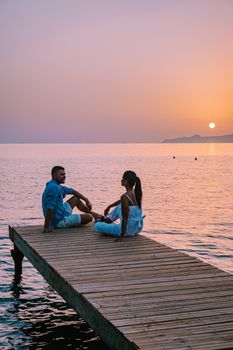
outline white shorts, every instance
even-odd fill
[[[81,215],[79,214],[74,214],[72,213],[72,209],[68,202],[66,202],[63,204],[66,211],[70,214],[65,217],[60,221],[59,222],[56,227],[59,228],[65,228],[76,227],[81,225]]]

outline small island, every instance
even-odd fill
[[[183,137],[172,139],[166,139],[161,143],[233,143],[233,134],[229,134],[231,135],[212,136],[206,136],[194,135],[190,137]]]

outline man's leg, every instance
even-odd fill
[[[74,207],[76,207],[81,211],[85,213],[90,213],[90,209],[88,209],[86,205],[82,202],[82,200],[75,196],[73,196],[67,201],[73,210]]]
[[[92,221],[93,220],[93,216],[92,216],[90,211],[86,206],[80,199],[75,196],[72,196],[67,202],[73,210],[74,207],[76,207],[81,211],[87,214],[80,214],[81,218],[81,225],[86,224]]]
[[[76,207],[81,211],[85,213],[91,214],[92,216],[92,218],[97,219],[101,217],[102,217],[102,215],[95,212],[87,208],[85,204],[78,198],[74,196],[67,201],[73,210],[74,207]],[[83,215],[84,220],[90,216],[86,216],[82,214],[81,213],[81,217]],[[90,222],[89,220],[88,222]]]
[[[90,223],[93,219],[92,215],[90,214],[80,214],[81,220],[81,225],[84,225]]]

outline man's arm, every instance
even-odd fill
[[[45,218],[44,224],[44,228],[43,232],[45,233],[48,232],[52,232],[52,228],[50,228],[50,224],[52,220],[53,214],[53,209],[47,209],[47,212]]]

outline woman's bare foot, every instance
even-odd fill
[[[106,223],[110,223],[109,224],[113,222],[109,217],[104,217],[104,220],[102,220]]]
[[[90,213],[93,217],[95,221],[95,222],[99,222],[112,223],[113,221],[107,216],[101,214],[95,213],[97,212],[90,211]]]

